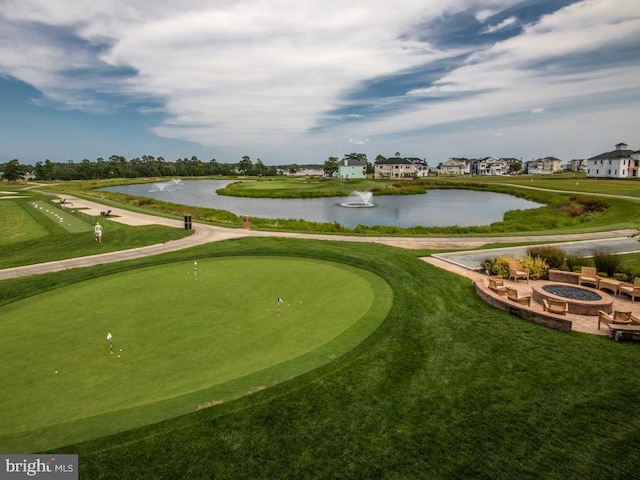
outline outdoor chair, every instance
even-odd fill
[[[599,311],[598,320],[598,328],[599,330],[602,322],[609,328],[611,335],[615,341],[617,341],[628,336],[632,336],[636,337],[640,335],[640,318],[630,312],[614,312],[613,316],[609,315],[602,311]]]
[[[618,289],[619,294],[623,293],[630,296],[632,302],[635,302],[636,297],[640,298],[640,277],[636,277],[633,284],[632,283],[622,282]]]
[[[594,288],[597,288],[598,284],[597,269],[592,267],[581,266],[581,272],[579,276],[579,285],[589,284],[594,286]]]
[[[503,283],[503,277],[489,277],[489,289],[497,294],[501,296],[507,296],[507,287]]]
[[[517,284],[518,279],[525,279],[528,284],[529,278],[530,273],[529,269],[522,268],[519,262],[509,262],[509,279],[513,279]]]
[[[521,305],[531,306],[531,295],[524,295],[519,293],[518,290],[508,287],[507,288],[507,295],[508,299],[517,303]]]
[[[543,305],[544,311],[560,315],[566,316],[568,309],[568,302],[563,300],[543,299]]]
[[[106,210],[108,211],[103,211],[102,210],[101,215],[106,217],[110,216],[111,212],[111,210]]]
[[[612,315],[610,315],[600,309],[598,312],[598,330],[600,330],[601,323],[603,323],[611,328],[612,325],[630,325],[634,323],[632,319],[632,313],[629,311],[614,311]]]

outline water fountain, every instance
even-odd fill
[[[348,198],[353,198],[353,200],[348,201],[340,203],[340,206],[351,208],[368,208],[376,206],[371,202],[372,194],[371,192],[366,192],[354,191],[352,195]]]
[[[154,183],[154,189],[148,191],[153,192],[158,192],[173,191],[176,189],[172,187],[184,185],[181,179],[171,179],[170,181],[161,183]]]

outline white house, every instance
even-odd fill
[[[620,143],[615,146],[615,150],[598,155],[587,160],[587,177],[596,178],[639,178],[640,151],[636,151],[629,149],[627,144]]]

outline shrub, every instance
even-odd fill
[[[587,212],[601,212],[606,211],[609,207],[609,203],[605,200],[601,198],[593,197],[577,197],[573,196],[568,199],[579,204],[583,206]]]
[[[565,252],[562,248],[553,246],[546,246],[535,246],[527,248],[527,254],[534,258],[539,257],[545,260],[549,268],[553,268],[556,269],[561,267],[565,261]]]
[[[565,259],[568,269],[573,272],[579,271],[582,266],[590,266],[591,262],[588,258],[572,255],[567,255]]]
[[[515,258],[507,257],[496,257],[492,259],[485,259],[480,266],[490,275],[499,275],[507,279],[509,275],[509,264],[513,261],[518,261],[523,268],[529,269],[530,273],[530,279],[535,280],[546,277],[549,267],[545,260],[539,257],[528,256]]]
[[[535,280],[546,277],[548,272],[549,266],[544,258],[538,257],[533,257],[527,254],[527,256],[517,260],[519,260],[523,268],[529,269],[530,273],[529,272],[530,279]]]
[[[483,261],[481,265],[485,272],[490,275],[499,275],[506,279],[509,275],[509,262],[514,260],[508,257],[496,257],[492,258],[488,258]]]
[[[598,272],[606,273],[608,277],[613,277],[620,270],[621,264],[621,260],[619,256],[604,252],[596,252],[593,257],[593,261],[596,268]]]

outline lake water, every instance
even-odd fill
[[[229,211],[237,215],[275,219],[303,219],[315,222],[337,222],[348,227],[359,225],[372,226],[376,225],[405,227],[420,226],[431,227],[454,226],[479,226],[501,221],[506,211],[538,208],[541,204],[505,194],[456,189],[450,190],[430,190],[425,195],[375,196],[371,199],[375,206],[371,208],[347,208],[339,205],[343,202],[355,200],[351,197],[333,197],[302,199],[276,199],[235,197],[219,195],[215,191],[233,182],[226,180],[183,180],[181,185],[168,183],[162,191],[156,184],[143,184],[109,187],[102,190],[153,198],[162,201],[191,206],[205,207]]]

